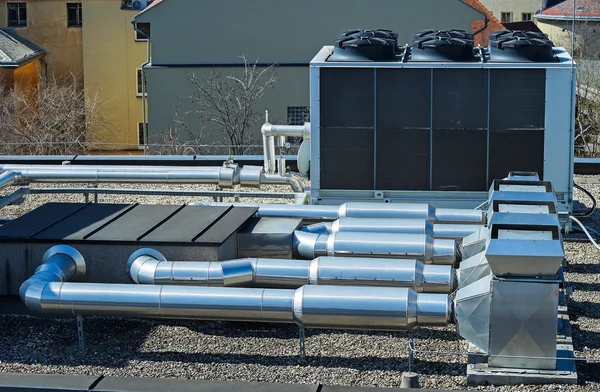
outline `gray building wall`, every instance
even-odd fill
[[[482,20],[485,16],[459,0],[305,0],[301,1],[257,0],[252,1],[226,0],[208,2],[196,0],[165,0],[135,17],[136,22],[149,22],[151,27],[152,65],[146,68],[148,87],[148,115],[150,140],[155,133],[165,131],[172,123],[174,106],[179,98],[189,93],[189,85],[186,81],[186,72],[208,73],[216,64],[222,74],[226,75],[242,63],[240,55],[246,55],[253,61],[258,57],[262,64],[278,64],[278,81],[274,90],[268,92],[258,106],[257,110],[269,109],[272,119],[287,121],[287,106],[309,106],[309,62],[324,45],[330,45],[340,32],[356,28],[385,28],[399,32],[399,43],[410,43],[414,32],[427,28],[444,29],[455,28],[470,31],[473,20]],[[221,141],[223,137],[205,130],[205,142]],[[190,122],[191,128],[200,129],[199,122]],[[257,138],[261,129],[257,126]]]
[[[184,98],[193,92],[193,88],[187,77],[193,72],[198,78],[207,78],[214,69],[223,76],[239,73],[242,68],[228,67],[215,69],[211,67],[158,67],[150,66],[145,69],[148,88],[149,139],[151,143],[155,142],[159,135],[174,126],[175,105],[179,105],[180,113],[185,113],[192,108],[190,101]],[[257,111],[262,114],[265,110],[269,110],[269,120],[274,123],[287,123],[287,106],[309,106],[309,66],[293,67],[281,67],[275,68],[277,81],[273,89],[267,90],[261,101],[256,106]],[[224,135],[209,130],[205,130],[201,139],[201,143],[211,143],[230,144]],[[195,115],[188,115],[185,120],[187,125],[196,135],[200,135],[202,128],[201,122]],[[259,143],[261,121],[256,127],[256,136]],[[228,154],[227,149],[219,149],[216,153]]]

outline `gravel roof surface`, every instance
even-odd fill
[[[0,372],[21,372],[250,381],[396,387],[400,385],[401,373],[407,370],[407,334],[342,331],[306,330],[306,363],[299,362],[298,329],[292,325],[247,323],[153,320],[110,318],[85,318],[85,331],[88,350],[84,355],[77,352],[75,319],[38,318],[22,315],[0,315]],[[569,242],[565,245],[569,262],[565,275],[576,291],[568,302],[573,334],[576,356],[600,358],[600,252],[590,244]],[[425,388],[466,389],[466,356],[418,352],[413,370],[420,374],[420,385]],[[574,386],[559,385],[473,388],[478,390],[501,391],[600,391],[600,364],[579,362],[577,366],[581,383]],[[465,344],[450,325],[446,328],[428,328],[415,331],[415,348],[426,351],[464,352]],[[82,195],[29,195],[18,204],[3,208],[0,217],[16,217],[48,201],[83,201]],[[99,202],[128,202],[178,204],[212,199],[195,197],[131,196],[99,196]],[[111,187],[167,189],[212,189],[205,186],[104,185],[100,187]],[[586,224],[600,232],[600,213],[596,213]],[[600,201],[600,185],[585,184],[586,188]],[[272,186],[262,190],[288,192],[290,188]],[[587,204],[586,196],[576,191],[576,197]],[[251,202],[273,202],[268,200],[241,200]],[[36,187],[60,185],[35,184]]]

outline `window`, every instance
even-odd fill
[[[148,143],[146,143],[146,139],[144,129],[144,124],[147,130],[148,123],[140,123],[142,122],[138,123],[138,142],[140,146],[143,146]]]
[[[287,108],[287,121],[289,125],[304,125],[304,123],[310,121],[310,111],[309,107],[303,106],[292,106]]]
[[[512,12],[501,12],[501,23],[511,23],[512,21]]]
[[[147,41],[150,36],[150,23],[145,23],[139,22],[141,23],[136,23],[135,38],[136,41]]]
[[[532,13],[522,13],[522,21],[532,21]]]
[[[137,82],[137,96],[140,97],[143,95],[147,95],[148,88],[147,83],[147,81],[144,81],[144,87],[142,84],[142,75],[143,77],[142,69],[138,69],[136,70]],[[145,89],[145,91],[143,91],[143,86]],[[146,92],[145,93],[145,94],[142,93]]]
[[[27,27],[27,12],[26,3],[7,3],[8,19],[8,27]]]
[[[72,28],[82,28],[82,3],[67,3],[67,27]]]

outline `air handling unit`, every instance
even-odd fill
[[[461,31],[423,31],[415,34],[412,46],[398,47],[395,34],[385,30],[369,31],[358,30],[345,33],[331,46],[323,47],[310,64],[311,112],[311,199],[313,204],[336,204],[350,200],[379,201],[383,202],[422,201],[437,207],[474,208],[486,199],[493,180],[506,177],[506,173],[517,171],[535,172],[553,184],[560,212],[571,211],[572,200],[574,92],[574,64],[565,49],[554,47],[544,34],[504,31],[491,34],[489,48],[475,47],[471,35]]]

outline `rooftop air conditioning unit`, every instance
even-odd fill
[[[572,203],[574,124],[574,63],[564,48],[557,48],[543,35],[506,31],[490,35],[490,49],[474,47],[471,34],[456,30],[442,31],[429,30],[415,33],[412,47],[397,48],[392,55],[390,38],[398,36],[383,30],[372,33],[345,33],[331,46],[324,47],[310,63],[311,110],[311,199],[313,204],[338,204],[347,200],[414,201],[430,202],[433,206],[474,208],[487,199],[487,192],[493,180],[503,178],[511,171],[537,172],[543,180],[553,183],[561,212],[570,211]]]

